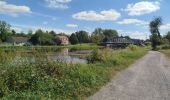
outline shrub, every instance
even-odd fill
[[[99,54],[99,50],[95,49],[95,51],[94,49],[89,57],[88,55],[87,61],[88,59],[88,63],[93,63],[97,62],[102,61],[102,58],[100,52]]]
[[[128,48],[129,49],[133,51],[137,50],[138,48],[138,46],[134,45],[129,45]]]

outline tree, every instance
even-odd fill
[[[29,36],[27,37],[31,37],[33,33],[33,31],[31,30],[29,30],[27,35]]]
[[[157,34],[160,38],[161,36],[159,30],[159,29],[162,24],[162,18],[160,17],[158,17],[156,18],[150,22],[150,32],[153,34]]]
[[[88,43],[89,41],[89,39],[88,32],[84,31],[79,31],[75,33],[77,38],[80,44],[81,43]]]
[[[54,36],[56,36],[56,34],[53,30],[48,33]]]
[[[170,44],[170,30],[166,35],[165,37],[168,41]]]
[[[55,44],[57,45],[61,45],[62,43],[63,42],[59,39],[54,39]]]
[[[118,32],[115,30],[110,29],[107,29],[103,30],[103,32],[104,36],[108,38],[117,37],[118,36]]]
[[[78,44],[79,41],[78,40],[75,34],[74,33],[72,34],[71,35],[69,38],[70,43],[74,45],[77,44]]]
[[[38,30],[37,30],[33,36],[32,36],[30,40],[32,43],[32,44],[37,45],[53,45],[54,44],[53,37],[52,35],[46,32],[44,32],[40,29]]]
[[[151,39],[152,45],[152,49],[155,50],[158,45],[160,45],[162,40],[161,37],[159,30],[160,26],[162,25],[162,21],[161,17],[158,17],[154,19],[150,22],[149,27],[150,25]]]
[[[13,36],[14,35],[16,34],[16,31],[14,29],[11,31]]]
[[[91,37],[92,42],[95,43],[100,43],[104,38],[103,30],[100,28],[96,28],[92,34]]]
[[[9,35],[10,29],[11,26],[4,21],[0,21],[0,40],[1,38],[2,42],[5,42]]]

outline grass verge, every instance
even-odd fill
[[[1,71],[0,72],[0,95],[1,99],[13,99],[17,100],[19,99],[30,100],[34,99],[39,100],[43,99],[62,100],[82,100],[98,91],[102,86],[109,82],[112,77],[118,72],[128,67],[128,65],[132,63],[137,59],[141,57],[146,54],[147,50],[143,48],[141,48],[134,46],[129,46],[127,49],[123,50],[114,51],[109,49],[101,50],[94,50],[88,58],[88,64],[70,64],[62,62],[54,62],[45,57],[38,56],[35,60],[36,63],[30,63],[29,61],[17,64],[10,64],[8,63],[4,64],[0,64]],[[0,55],[5,55],[10,57],[11,53],[6,54],[6,52],[1,52]],[[1,56],[0,58],[4,61],[5,58]],[[45,58],[47,59],[41,59]]]

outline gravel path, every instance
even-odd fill
[[[105,86],[98,92],[94,95],[88,98],[88,100],[170,100],[170,63],[166,57],[161,53],[153,51],[150,51],[148,54],[141,59],[139,60],[126,70],[117,75],[109,84]]]

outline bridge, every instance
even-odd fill
[[[124,48],[131,44],[138,45],[142,45],[143,43],[143,41],[138,39],[131,39],[123,37],[114,37],[104,42],[101,43],[106,46],[110,46],[120,48]]]

